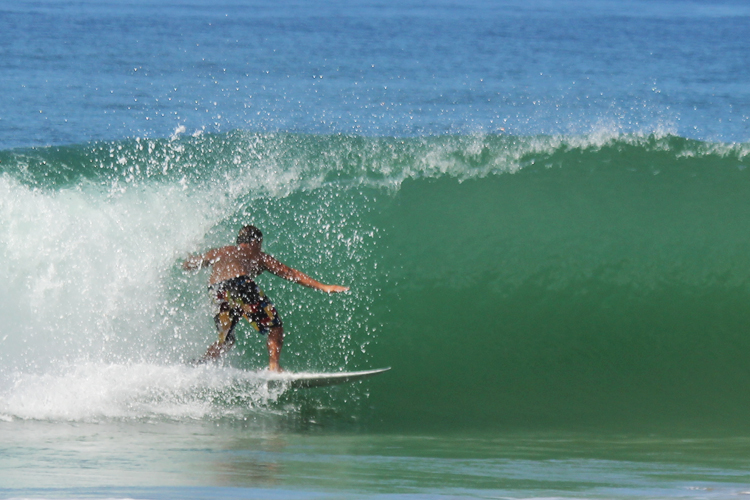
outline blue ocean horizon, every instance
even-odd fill
[[[486,133],[537,134],[589,134],[604,129],[627,133],[665,132],[689,138],[740,143],[748,140],[747,31],[748,6],[744,2],[622,1],[320,2],[224,2],[209,7],[201,2],[3,2],[2,67],[4,95],[0,121],[0,148],[71,144],[138,137],[168,137],[178,130],[224,132],[238,129],[265,132],[399,136]]]

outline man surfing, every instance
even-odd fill
[[[282,322],[273,304],[253,280],[264,271],[268,271],[287,280],[328,293],[345,292],[349,287],[322,284],[303,273],[285,265],[272,256],[261,251],[263,233],[254,226],[249,225],[240,229],[236,246],[227,246],[210,250],[203,254],[190,256],[182,265],[184,270],[193,270],[212,265],[212,271],[209,281],[209,286],[216,308],[214,319],[218,334],[218,341],[209,346],[204,356],[197,361],[201,363],[218,359],[235,344],[234,330],[241,317],[246,318],[257,332],[267,335],[267,344],[269,355],[269,370],[280,372],[279,358],[283,343],[283,327]]]

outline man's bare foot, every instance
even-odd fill
[[[270,362],[269,365],[269,371],[279,373],[283,372],[283,370],[277,362]]]
[[[282,349],[284,332],[282,326],[272,328],[268,334],[267,341],[267,345],[269,357],[269,371],[280,373],[282,370],[279,363],[280,355]]]
[[[203,364],[205,363],[219,360],[224,354],[230,350],[234,343],[223,343],[217,342],[209,346],[205,354],[198,360],[198,364]]]

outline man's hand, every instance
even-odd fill
[[[336,285],[325,285],[325,287],[321,290],[327,293],[333,293],[344,292],[349,290],[349,287],[342,286]]]
[[[190,255],[182,264],[182,268],[185,270],[193,270],[200,269],[203,265],[204,260],[202,255]]]

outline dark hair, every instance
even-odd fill
[[[263,236],[261,231],[257,227],[250,225],[243,227],[239,232],[237,239],[237,245],[244,243],[251,243],[255,241],[262,242]]]

